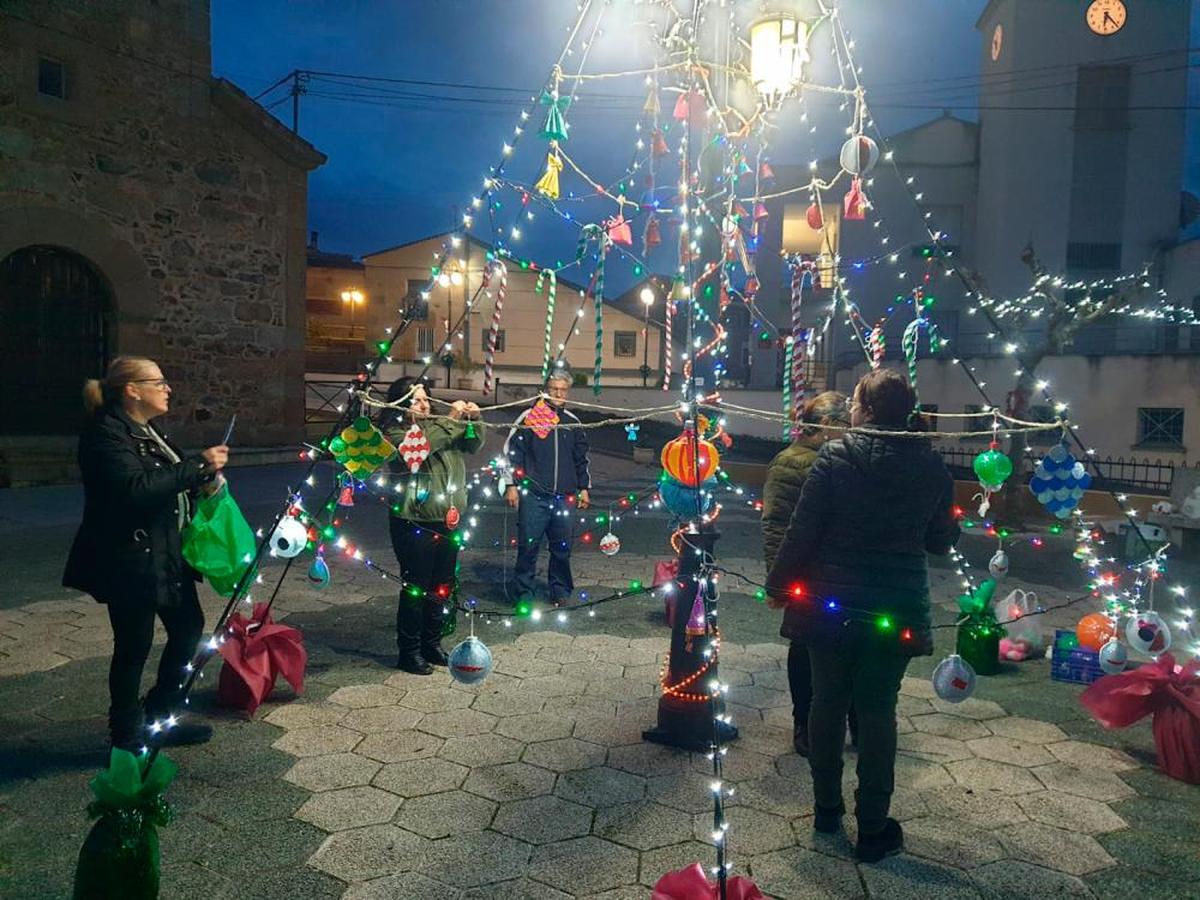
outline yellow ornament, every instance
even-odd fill
[[[545,172],[535,185],[535,189],[540,193],[550,199],[556,199],[560,197],[559,176],[564,164],[556,151],[552,150],[547,157],[547,166]]]

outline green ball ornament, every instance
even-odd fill
[[[990,490],[998,490],[1011,475],[1013,467],[1011,461],[1006,455],[995,449],[989,449],[977,455],[973,462],[973,469],[981,485]]]

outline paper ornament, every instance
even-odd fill
[[[655,157],[662,157],[670,154],[670,149],[661,130],[655,130],[652,135],[651,142],[651,154]]]
[[[839,161],[842,168],[857,178],[869,173],[877,163],[879,156],[879,150],[875,141],[864,135],[857,135],[847,140],[842,146],[839,157]]]
[[[283,558],[293,558],[299,555],[306,547],[308,540],[308,531],[304,524],[294,517],[286,516],[281,520],[272,533],[269,542],[270,551],[273,555]]]
[[[1124,645],[1114,638],[1105,643],[1098,652],[1098,663],[1101,670],[1108,675],[1118,674],[1126,669],[1128,662],[1128,653]]]
[[[545,439],[554,429],[560,420],[558,414],[543,400],[539,400],[531,409],[524,419],[524,424],[530,428],[534,435],[540,439]]]
[[[763,160],[760,165],[759,170],[759,176],[761,180],[769,180],[774,179],[775,175],[769,161]]]
[[[618,215],[605,220],[604,224],[610,240],[615,244],[619,244],[627,246],[632,246],[632,236],[630,224],[625,219],[622,213],[618,213]]]
[[[418,424],[414,423],[405,434],[404,438],[399,447],[399,452],[401,457],[411,473],[416,474],[431,452],[431,447],[427,438]]]
[[[1008,556],[1006,552],[1002,550],[997,550],[990,560],[988,566],[989,573],[996,579],[1004,577],[1008,574],[1010,565]]]
[[[559,177],[563,167],[563,163],[557,152],[551,152],[547,157],[546,168],[544,173],[535,185],[535,189],[540,193],[550,199],[557,199],[560,195]]]
[[[352,475],[358,478],[365,478],[394,456],[397,450],[384,436],[367,417],[359,417],[349,426],[341,431],[330,443],[329,449],[334,459]]]
[[[451,505],[445,514],[444,521],[447,528],[452,529],[456,528],[460,521],[460,514],[456,506]]]
[[[975,672],[961,656],[952,654],[941,661],[935,669],[932,676],[932,684],[938,697],[949,703],[959,703],[969,698],[973,693],[976,682]]]
[[[694,124],[701,124],[706,117],[707,105],[704,96],[700,91],[693,89],[680,94],[673,111],[673,117],[677,120],[683,122],[690,121]]]
[[[318,553],[314,558],[307,572],[308,583],[316,588],[321,589],[327,587],[330,581],[330,574],[328,566],[322,555]]]
[[[754,221],[758,222],[769,217],[769,212],[764,203],[759,202],[755,204],[753,216]]]
[[[492,672],[493,662],[491,651],[480,639],[472,635],[454,647],[448,656],[448,669],[454,680],[466,684],[475,684],[484,680]]]
[[[685,486],[694,487],[707,479],[714,474],[719,464],[720,459],[716,446],[706,440],[697,438],[694,431],[689,428],[681,435],[664,446],[660,456],[663,467],[670,476]]]
[[[1125,632],[1126,639],[1130,647],[1146,654],[1156,656],[1169,649],[1171,645],[1171,633],[1169,627],[1159,614],[1151,610],[1131,615],[1126,625]]]
[[[657,84],[651,86],[645,102],[643,106],[643,112],[648,116],[652,118],[660,114],[661,109]]]
[[[543,91],[539,99],[540,104],[547,108],[546,117],[539,136],[548,140],[563,143],[568,140],[568,133],[569,126],[565,119],[565,114],[571,102],[571,97],[561,97],[556,89],[551,91]]]
[[[847,220],[856,221],[865,219],[866,211],[869,207],[869,203],[862,189],[861,179],[855,177],[852,181],[850,190],[843,197],[843,218]]]
[[[1030,489],[1040,503],[1060,520],[1069,518],[1093,480],[1082,463],[1076,460],[1064,444],[1058,444],[1052,448],[1038,464],[1030,481]]]
[[[614,556],[620,551],[620,540],[614,533],[608,532],[599,540],[599,548],[604,555],[609,556]]]
[[[354,488],[352,484],[344,484],[340,490],[337,505],[344,507],[350,507],[354,506]]]
[[[638,424],[630,423],[625,425],[625,430],[628,442],[636,442],[638,439],[638,435],[640,427]]]
[[[657,217],[658,216],[652,215],[648,217],[643,234],[643,252],[647,253],[662,243],[660,228]]]
[[[806,221],[809,227],[814,230],[821,230],[824,224],[822,210],[820,205],[816,203],[811,203],[806,210]]]

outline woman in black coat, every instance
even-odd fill
[[[89,380],[84,388],[84,403],[89,419],[79,441],[78,459],[84,486],[84,515],[70,552],[63,579],[64,586],[84,591],[107,606],[114,637],[114,650],[109,675],[110,699],[109,721],[112,746],[137,751],[146,743],[145,721],[165,727],[164,743],[193,743],[209,739],[209,725],[178,721],[182,685],[204,625],[196,590],[197,573],[182,559],[180,533],[191,517],[196,491],[217,489],[229,454],[225,446],[210,447],[194,457],[182,454],[150,420],[168,412],[171,390],[156,362],[140,357],[118,357],[111,362],[103,380]],[[152,646],[155,615],[163,621],[168,637],[158,670],[157,681],[141,705],[139,695],[142,672]]]
[[[931,615],[926,553],[947,554],[957,539],[959,530],[953,516],[953,480],[926,438],[876,435],[875,431],[907,432],[917,398],[905,378],[895,371],[882,369],[866,374],[856,387],[850,409],[852,432],[823,446],[806,481],[768,579],[773,596],[787,598],[783,635],[809,644],[813,692],[809,721],[810,763],[816,805],[814,827],[830,833],[840,828],[843,807],[841,780],[846,715],[852,701],[858,717],[857,859],[874,862],[903,847],[902,828],[888,814],[893,789],[896,742],[895,706],[903,674],[911,657],[932,653]]]

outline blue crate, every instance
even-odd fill
[[[1080,684],[1090,684],[1105,674],[1100,669],[1097,653],[1082,647],[1077,647],[1067,650],[1062,645],[1062,639],[1066,637],[1074,637],[1074,632],[1060,629],[1056,630],[1051,659],[1051,679],[1056,681]]]

